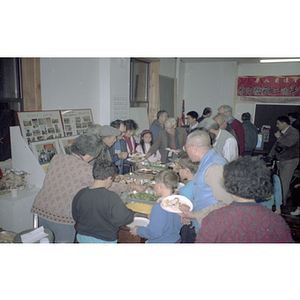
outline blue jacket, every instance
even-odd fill
[[[111,157],[113,163],[118,167],[119,173],[119,174],[123,175],[124,174],[123,170],[124,164],[127,165],[131,165],[135,164],[131,162],[126,159],[125,160],[121,159],[118,157],[118,153],[116,153],[115,146],[115,145],[117,142],[109,148],[109,150]],[[125,140],[124,139],[120,139],[122,140],[119,140],[121,148],[120,152],[127,152],[127,144]]]
[[[185,196],[186,197],[190,200],[193,201],[193,192],[195,180],[195,178],[189,182],[179,190],[179,195]]]
[[[193,207],[194,205],[193,211],[197,211],[215,204],[219,202],[214,198],[211,189],[212,188],[205,183],[205,173],[209,166],[216,163],[224,166],[227,162],[225,158],[218,154],[216,152],[214,149],[210,149],[204,156],[201,161],[198,169],[195,175],[195,179],[193,193]],[[195,227],[197,233],[201,226],[196,219],[192,219],[192,223]]]
[[[150,222],[147,227],[138,227],[136,233],[140,236],[148,239],[149,243],[173,243],[177,242],[180,238],[180,230],[183,225],[180,220],[180,216],[175,213],[168,212],[161,208],[160,203],[156,203],[152,208],[150,215]]]

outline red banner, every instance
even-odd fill
[[[300,102],[300,75],[295,75],[293,76],[242,76],[238,77],[237,88],[237,101],[242,103],[249,102],[277,103],[283,103]]]

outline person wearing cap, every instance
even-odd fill
[[[82,134],[74,140],[71,146],[71,154],[57,154],[53,157],[47,170],[47,173],[42,187],[36,197],[31,209],[31,214],[37,214],[39,219],[39,226],[43,226],[53,232],[55,238],[54,243],[73,243],[75,239],[75,220],[73,219],[71,209],[72,201],[77,192],[83,188],[93,184],[92,167],[89,162],[99,155],[105,146],[100,137],[95,134]]]

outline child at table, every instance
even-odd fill
[[[144,130],[141,135],[141,137],[140,144],[136,147],[136,151],[137,153],[146,154],[149,150],[153,143],[153,141],[152,132],[149,130]],[[156,162],[160,161],[161,157],[159,150],[157,150],[157,152],[149,157],[148,160],[151,162]]]
[[[72,214],[73,218],[77,223],[77,241],[80,243],[117,243],[119,227],[124,226],[132,222],[134,217],[134,212],[127,208],[120,198],[115,192],[107,190],[111,187],[114,177],[117,173],[117,167],[111,162],[97,159],[94,163],[93,168],[93,172],[94,182],[92,186],[81,189],[75,196],[72,203]]]
[[[199,162],[192,162],[188,155],[186,154],[179,159],[178,164],[172,169],[176,172],[180,174],[179,175],[182,181],[185,185],[179,191],[179,195],[185,196],[186,197],[190,200],[192,201],[193,199],[194,177],[197,171],[199,166]]]
[[[195,179],[194,178],[199,166],[199,162],[192,162],[188,155],[186,154],[179,159],[178,164],[174,167],[174,171],[178,172],[181,179],[185,185],[179,191],[179,195],[186,196],[189,200],[193,201],[193,191]],[[196,239],[196,235],[194,227],[192,224],[182,226],[180,233],[182,239],[182,243],[194,243]]]
[[[181,242],[181,238],[179,233],[182,226],[179,215],[175,213],[168,212],[161,207],[160,203],[156,203],[152,208],[150,215],[150,222],[147,227],[142,227],[136,226],[129,231],[134,235],[138,235],[148,239],[149,243],[177,243]],[[157,195],[164,198],[165,197],[173,195],[178,183],[178,176],[174,171],[170,170],[164,170],[159,173],[155,178],[155,191]]]

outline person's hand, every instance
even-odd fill
[[[160,203],[164,198],[165,197],[160,197],[155,201],[158,203]]]
[[[135,236],[137,235],[136,231],[137,231],[138,226],[134,226],[136,227],[130,228],[130,233]]]
[[[281,214],[281,209],[280,208],[276,208],[276,209],[275,213],[279,215]]]
[[[173,170],[175,173],[179,173],[180,168],[178,164],[176,164],[173,168]]]
[[[145,155],[145,159],[148,159],[152,154],[149,152]]]
[[[118,154],[118,157],[121,159],[126,159],[128,155],[128,152],[122,152]]]
[[[281,132],[279,131],[278,131],[274,134],[276,138],[279,138],[281,136]]]
[[[178,213],[178,215],[182,218],[192,219],[196,219],[195,216],[194,212],[193,211],[189,211],[182,208],[183,207],[178,207],[180,208],[178,209],[182,211],[182,213]]]
[[[185,225],[190,225],[191,223],[191,219],[187,218],[181,216],[181,222]]]
[[[134,189],[138,192],[140,193],[145,191],[146,190],[146,186],[136,185],[134,185]]]
[[[299,188],[300,187],[300,183],[298,184],[297,184],[293,187],[295,188]]]
[[[139,169],[143,169],[144,167],[144,165],[143,164],[139,162],[140,163],[136,163],[136,167]]]

